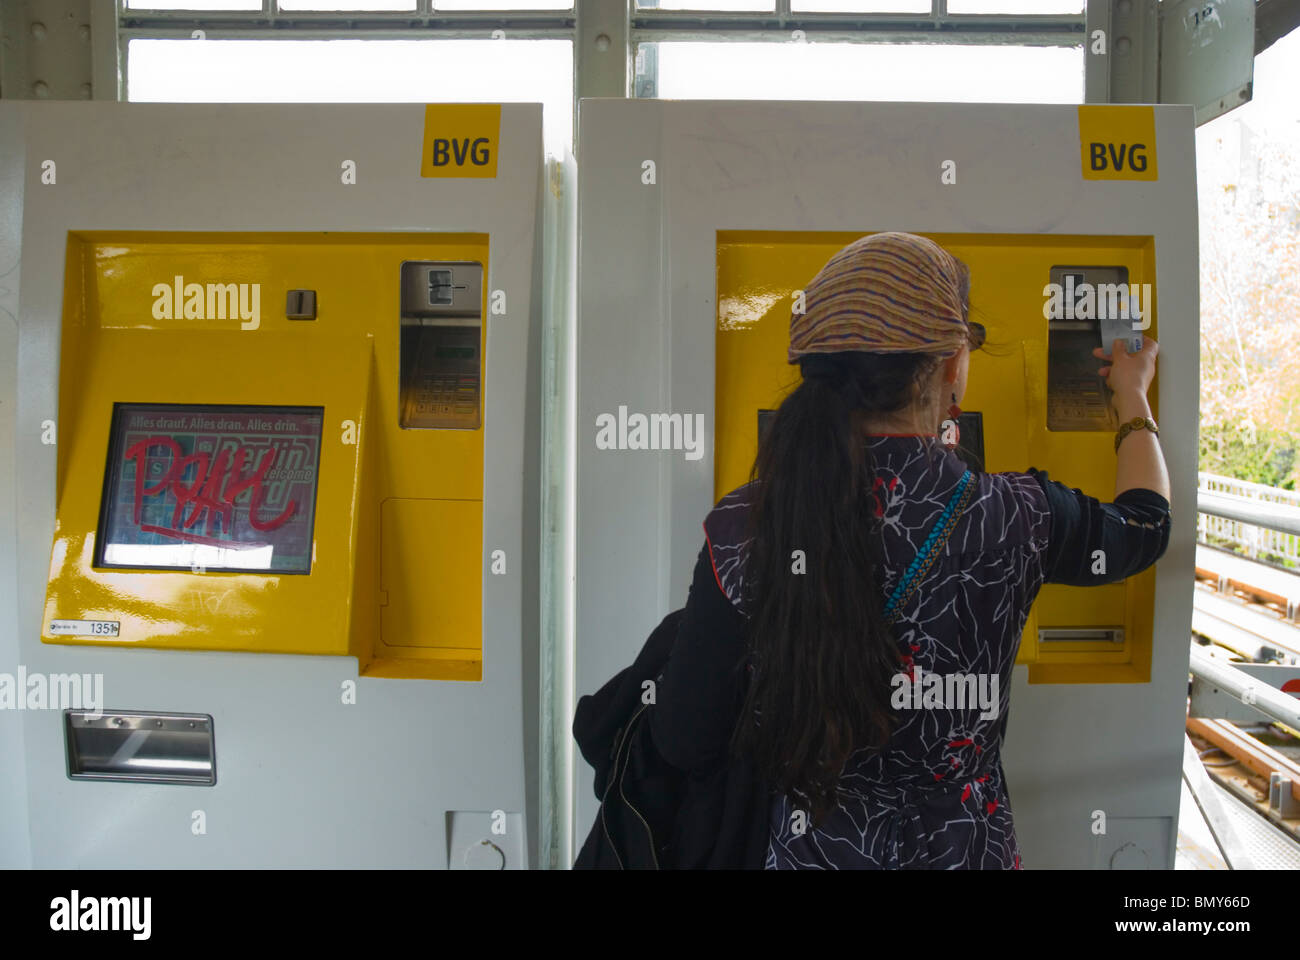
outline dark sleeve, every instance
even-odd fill
[[[1084,586],[1118,582],[1151,567],[1164,553],[1168,544],[1171,522],[1170,504],[1162,495],[1148,489],[1131,489],[1117,496],[1112,503],[1104,503],[1049,478],[1047,472],[1031,469],[1027,472],[1042,486],[1051,514],[1051,529],[1045,563],[1045,582]],[[1093,573],[1099,549],[1104,553],[1105,573]]]
[[[661,756],[676,768],[691,772],[704,772],[720,766],[727,760],[729,745],[744,694],[744,619],[718,587],[706,542],[698,558],[690,591],[673,649],[657,690],[655,704],[650,714],[652,736]]]

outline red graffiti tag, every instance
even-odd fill
[[[280,514],[272,520],[261,521],[259,514],[265,494],[262,484],[277,457],[276,448],[269,449],[255,468],[244,476],[244,469],[250,455],[249,447],[239,447],[232,460],[225,448],[212,461],[209,453],[199,452],[184,457],[178,443],[170,437],[159,435],[138,442],[125,451],[125,459],[136,459],[133,520],[140,529],[192,542],[218,546],[252,547],[258,544],[232,542],[214,537],[216,517],[221,516],[223,532],[232,530],[234,500],[246,490],[251,490],[248,514],[249,523],[255,530],[268,531],[278,529],[296,513],[297,502],[291,499]],[[164,492],[169,487],[175,500],[170,529],[142,523],[143,498]],[[146,483],[146,466],[150,449],[161,446],[171,453],[172,464],[164,477],[153,486]],[[197,466],[195,480],[188,486],[180,480],[192,463]],[[202,532],[192,529],[206,516]]]

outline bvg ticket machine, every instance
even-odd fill
[[[536,544],[535,383],[541,107],[530,105],[290,106],[258,107],[16,103],[0,107],[6,204],[22,213],[0,238],[18,280],[16,374],[6,384],[5,405],[16,404],[17,614],[4,624],[6,651],[30,673],[102,676],[102,702],[25,712],[21,740],[33,866],[297,866],[528,867],[536,807]]]
[[[589,693],[629,661],[665,612],[683,605],[709,507],[748,478],[765,418],[797,382],[798,370],[786,363],[789,318],[801,290],[835,251],[864,234],[895,229],[929,236],[971,266],[971,317],[987,326],[988,344],[972,356],[959,453],[978,471],[1021,471],[1034,466],[1105,501],[1114,496],[1113,413],[1092,347],[1145,332],[1161,341],[1159,374],[1151,393],[1173,482],[1174,531],[1159,565],[1122,583],[1087,589],[1048,585],[1038,596],[1021,641],[1004,760],[1025,865],[1031,867],[1172,867],[1178,816],[1191,602],[1198,388],[1197,262],[1192,109],[1186,107],[588,101],[582,102],[577,417],[576,694]],[[703,417],[701,450],[614,448],[600,441],[598,425],[622,408],[649,417]],[[586,836],[596,808],[586,767],[575,768],[575,837]]]

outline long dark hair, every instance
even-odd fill
[[[754,495],[750,518],[751,544],[746,569],[751,614],[748,625],[752,674],[733,745],[752,759],[760,776],[807,809],[815,826],[836,806],[836,787],[848,756],[859,748],[884,745],[892,731],[894,714],[890,707],[890,678],[901,669],[900,653],[882,614],[883,603],[877,574],[881,561],[874,489],[876,476],[866,440],[865,420],[909,407],[941,361],[933,354],[876,354],[845,352],[807,358],[803,382],[784,399],[761,443],[753,471]]]

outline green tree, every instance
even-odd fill
[[[1199,159],[1201,264],[1201,379],[1200,470],[1293,489],[1300,472],[1296,454],[1300,404],[1300,177],[1294,142],[1262,136],[1241,125],[1240,151],[1231,143],[1233,128],[1223,128]]]

